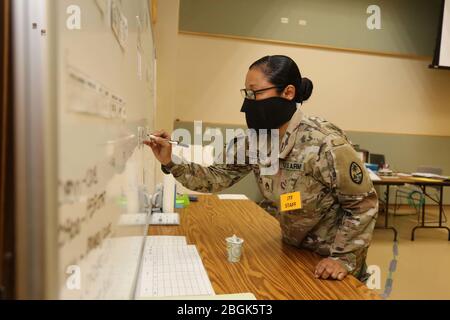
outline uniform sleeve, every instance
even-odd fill
[[[323,181],[329,185],[337,198],[340,205],[341,211],[339,218],[339,225],[334,242],[331,246],[330,251],[330,257],[335,259],[341,261],[350,274],[358,275],[366,259],[367,248],[369,247],[378,212],[378,197],[364,165],[351,145],[343,139],[335,139],[324,153],[322,158],[323,164],[321,173]]]
[[[230,148],[224,149],[222,154],[225,154],[232,149],[234,150],[234,159],[233,164],[225,164],[225,157],[222,156],[224,164],[218,164],[216,163],[208,167],[203,166],[198,164],[185,162],[181,164],[177,164],[172,167],[170,171],[177,181],[187,188],[194,191],[208,193],[213,193],[221,191],[232,186],[246,176],[253,168],[248,163],[248,158],[245,156],[245,162],[239,165],[237,160],[238,150],[237,138],[230,143]]]

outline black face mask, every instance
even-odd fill
[[[272,97],[264,100],[255,100],[245,99],[241,111],[245,113],[248,128],[257,130],[262,129],[277,129],[290,120],[298,108],[295,101],[291,101],[281,97]]]

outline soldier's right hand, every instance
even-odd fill
[[[172,160],[172,145],[168,141],[171,137],[165,130],[160,130],[151,134],[156,138],[143,142],[151,148],[155,156],[159,162],[163,165],[168,165]]]

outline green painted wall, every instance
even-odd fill
[[[410,55],[431,56],[434,51],[439,21],[441,0],[280,0],[180,0],[180,10],[179,31],[185,31],[238,36],[322,46]],[[369,30],[366,24],[367,18],[371,15],[366,12],[369,5],[378,5],[381,9],[381,30]],[[281,17],[289,18],[289,24],[281,24]],[[307,24],[303,26],[299,24],[299,19],[306,20]]]
[[[364,149],[377,154],[384,154],[386,161],[395,172],[415,172],[419,166],[429,166],[443,168],[443,175],[450,175],[450,137],[414,135],[378,133],[358,132],[347,132],[348,135],[352,142],[359,145]],[[450,205],[450,188],[444,188],[444,202]],[[393,197],[393,192],[390,197]]]
[[[372,153],[384,154],[386,158],[386,162],[390,164],[392,169],[399,172],[412,172],[416,170],[418,166],[424,165],[437,167],[441,167],[446,175],[450,175],[450,137],[427,136],[421,135],[390,134],[382,133],[351,132],[347,132],[348,136],[354,144],[358,144],[364,149],[368,150]]]

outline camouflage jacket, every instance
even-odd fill
[[[282,138],[279,149],[279,169],[275,175],[261,175],[261,163],[251,164],[251,153],[247,152],[245,164],[217,164],[207,167],[192,163],[186,163],[170,166],[170,171],[179,182],[189,189],[201,192],[218,192],[234,184],[252,171],[255,175],[264,198],[264,207],[277,218],[281,226],[283,239],[286,243],[311,250],[322,256],[326,256],[341,261],[349,272],[358,278],[365,260],[378,212],[378,201],[376,192],[365,168],[344,132],[331,123],[316,117],[306,117],[299,108],[292,118],[286,132]],[[289,211],[280,211],[280,195],[300,191],[302,208]]]

